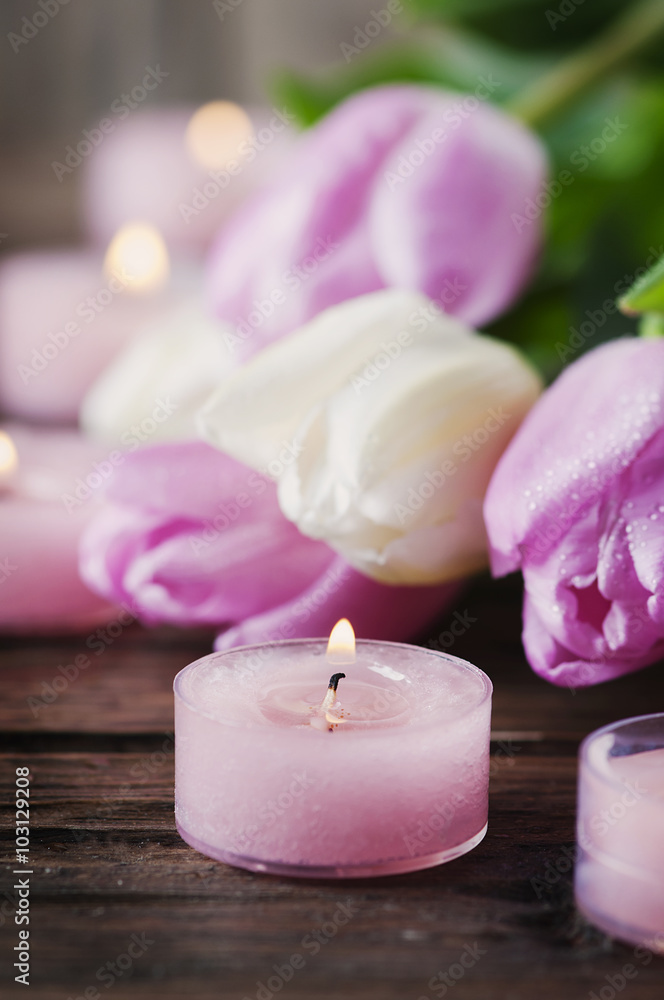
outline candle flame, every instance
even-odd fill
[[[355,659],[355,635],[351,624],[348,619],[344,618],[339,621],[333,628],[329,638],[326,657],[329,663],[338,664],[344,664],[353,663]]]
[[[10,435],[0,429],[0,473],[5,474],[12,473],[16,468],[18,464],[18,455],[16,447]]]
[[[108,248],[104,262],[104,271],[108,278],[118,271],[120,278],[128,279],[127,290],[140,293],[153,291],[165,285],[169,272],[169,260],[165,242],[157,229],[148,223],[134,222],[122,226],[113,238]]]
[[[188,151],[195,163],[207,170],[224,169],[239,158],[243,145],[251,139],[254,131],[250,118],[243,108],[232,101],[219,101],[208,102],[194,113],[187,126],[185,134],[185,142]]]

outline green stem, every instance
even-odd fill
[[[538,124],[563,109],[580,93],[605,76],[609,71],[650,42],[664,27],[664,0],[641,0],[629,9],[601,35],[586,47],[563,60],[528,86],[510,102],[508,109],[528,125]]]
[[[651,312],[643,314],[640,319],[639,328],[639,334],[642,338],[649,339],[664,338],[664,315]]]

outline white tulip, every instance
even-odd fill
[[[306,535],[326,541],[357,569],[378,580],[394,584],[433,584],[463,576],[487,564],[487,552],[482,510],[485,490],[500,455],[542,389],[538,375],[512,346],[478,334],[443,313],[421,294],[387,289],[351,300],[324,312],[302,328],[269,347],[227,378],[200,416],[204,433],[218,448],[276,478],[282,511]]]
[[[80,424],[90,437],[116,444],[126,444],[141,439],[147,444],[163,440],[197,437],[196,416],[201,406],[227,373],[234,368],[223,342],[224,325],[205,314],[197,295],[176,307],[171,317],[148,324],[102,373],[87,393],[80,410]]]

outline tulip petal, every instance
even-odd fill
[[[494,465],[540,391],[540,379],[511,346],[474,333],[415,293],[390,289],[352,300],[325,312],[304,327],[266,349],[227,379],[202,413],[202,426],[211,441],[228,453],[278,478],[281,510],[308,536],[325,541],[357,568],[389,584],[438,584],[486,564],[481,505]]]
[[[80,567],[82,576],[93,590],[131,605],[145,622],[169,621],[185,625],[230,623],[293,598],[332,563],[335,554],[325,545],[303,537],[279,512],[274,485],[201,441],[163,445],[135,452],[118,468],[107,493],[107,502],[82,537]]]
[[[234,349],[244,360],[331,306],[389,286],[421,291],[440,301],[446,311],[473,322],[491,319],[512,300],[529,276],[541,236],[541,221],[523,217],[529,199],[537,198],[546,175],[546,157],[541,143],[519,123],[487,102],[426,86],[410,84],[368,88],[348,98],[303,137],[279,177],[253,201],[245,205],[222,231],[210,261],[208,289],[217,316],[236,327]]]
[[[104,504],[82,537],[80,571],[93,590],[112,597],[147,623],[170,622],[180,625],[212,625],[225,628],[221,642],[228,645],[274,634],[281,638],[327,634],[337,619],[352,614],[359,636],[406,640],[433,618],[458,591],[455,587],[402,589],[385,587],[357,574],[326,545],[304,537],[279,511],[274,485],[201,441],[157,446],[134,453],[116,471]]]
[[[308,324],[262,352],[227,378],[201,411],[201,426],[208,440],[224,451],[255,467],[266,466],[278,457],[280,449],[290,446],[301,422],[320,400],[343,388],[370,357],[382,351],[381,343],[395,332],[403,332],[411,341],[417,331],[417,317],[432,308],[429,300],[417,293],[389,290],[352,299],[331,310],[324,311]],[[469,331],[455,320],[437,318],[424,325],[423,337],[469,337]]]
[[[664,415],[660,407],[664,392],[664,342],[624,339],[591,351],[567,370],[534,407],[497,466],[485,500],[485,516],[496,574],[522,567],[526,592],[524,607],[524,645],[532,668],[552,682],[580,686],[597,683],[652,663],[664,653],[664,505],[662,497],[664,458]]]
[[[558,542],[577,518],[596,503],[610,484],[628,467],[660,425],[662,400],[664,396],[664,343],[622,338],[589,353],[567,369],[526,418],[512,447],[508,448],[498,464],[487,494],[485,512],[492,548],[492,566],[497,576],[515,570],[521,563],[521,546],[545,556]]]
[[[204,315],[197,300],[184,302],[167,321],[163,318],[146,326],[102,373],[84,398],[80,413],[80,425],[93,438],[126,445],[137,443],[140,438],[142,421],[148,420],[150,442],[195,437],[195,414],[221,380],[233,368],[222,340],[224,326]]]
[[[215,648],[221,650],[241,645],[289,638],[326,637],[340,618],[349,617],[358,638],[380,639],[386,641],[399,641],[413,636],[433,620],[459,593],[460,587],[458,583],[435,587],[386,587],[354,571],[342,559],[338,558],[294,600],[286,602],[261,615],[257,615],[221,633],[216,640]]]
[[[440,126],[439,112],[433,110],[414,127],[382,169],[394,182],[377,186],[371,208],[373,246],[378,269],[385,284],[418,288],[434,300],[444,294],[447,310],[472,325],[481,325],[503,310],[520,290],[535,261],[540,235],[537,226],[515,227],[514,217],[524,212],[524,191],[536,191],[546,174],[546,161],[540,142],[523,126],[488,104],[468,114],[464,121],[458,115],[454,126],[446,130],[444,140],[436,144],[431,138]],[[402,177],[398,173],[404,147],[416,163],[412,177]]]

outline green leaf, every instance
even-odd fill
[[[553,381],[563,365],[560,355],[560,343],[566,344],[573,317],[565,296],[559,289],[540,289],[533,290],[511,310],[488,326],[486,332],[494,336],[516,344],[542,374],[547,383]]]
[[[664,315],[653,313],[645,313],[641,318],[639,326],[639,335],[645,339],[655,339],[664,337]]]
[[[662,256],[648,271],[635,282],[625,295],[620,298],[619,307],[625,314],[632,315],[647,312],[664,313],[664,256]]]
[[[635,0],[604,0],[600,3],[563,3],[559,0],[550,0],[546,4],[533,0],[404,0],[404,8],[423,19],[455,22],[482,33],[496,42],[524,52],[551,52],[556,58],[591,39],[620,12],[628,9]]]
[[[424,15],[433,15],[441,17],[453,17],[463,16],[470,17],[476,14],[490,13],[498,10],[502,11],[512,8],[519,8],[530,5],[540,6],[540,0],[410,0],[410,4],[415,10],[420,12]]]
[[[416,27],[402,37],[364,51],[361,56],[347,64],[340,61],[322,74],[309,78],[290,72],[282,73],[273,80],[271,89],[276,100],[289,108],[302,126],[308,127],[347,97],[361,89],[388,83],[409,82],[436,85],[447,89],[473,93],[481,78],[491,77],[497,84],[493,98],[498,104],[506,101],[551,65],[551,59],[537,56],[517,54],[469,32],[448,26],[428,26],[426,30]]]

